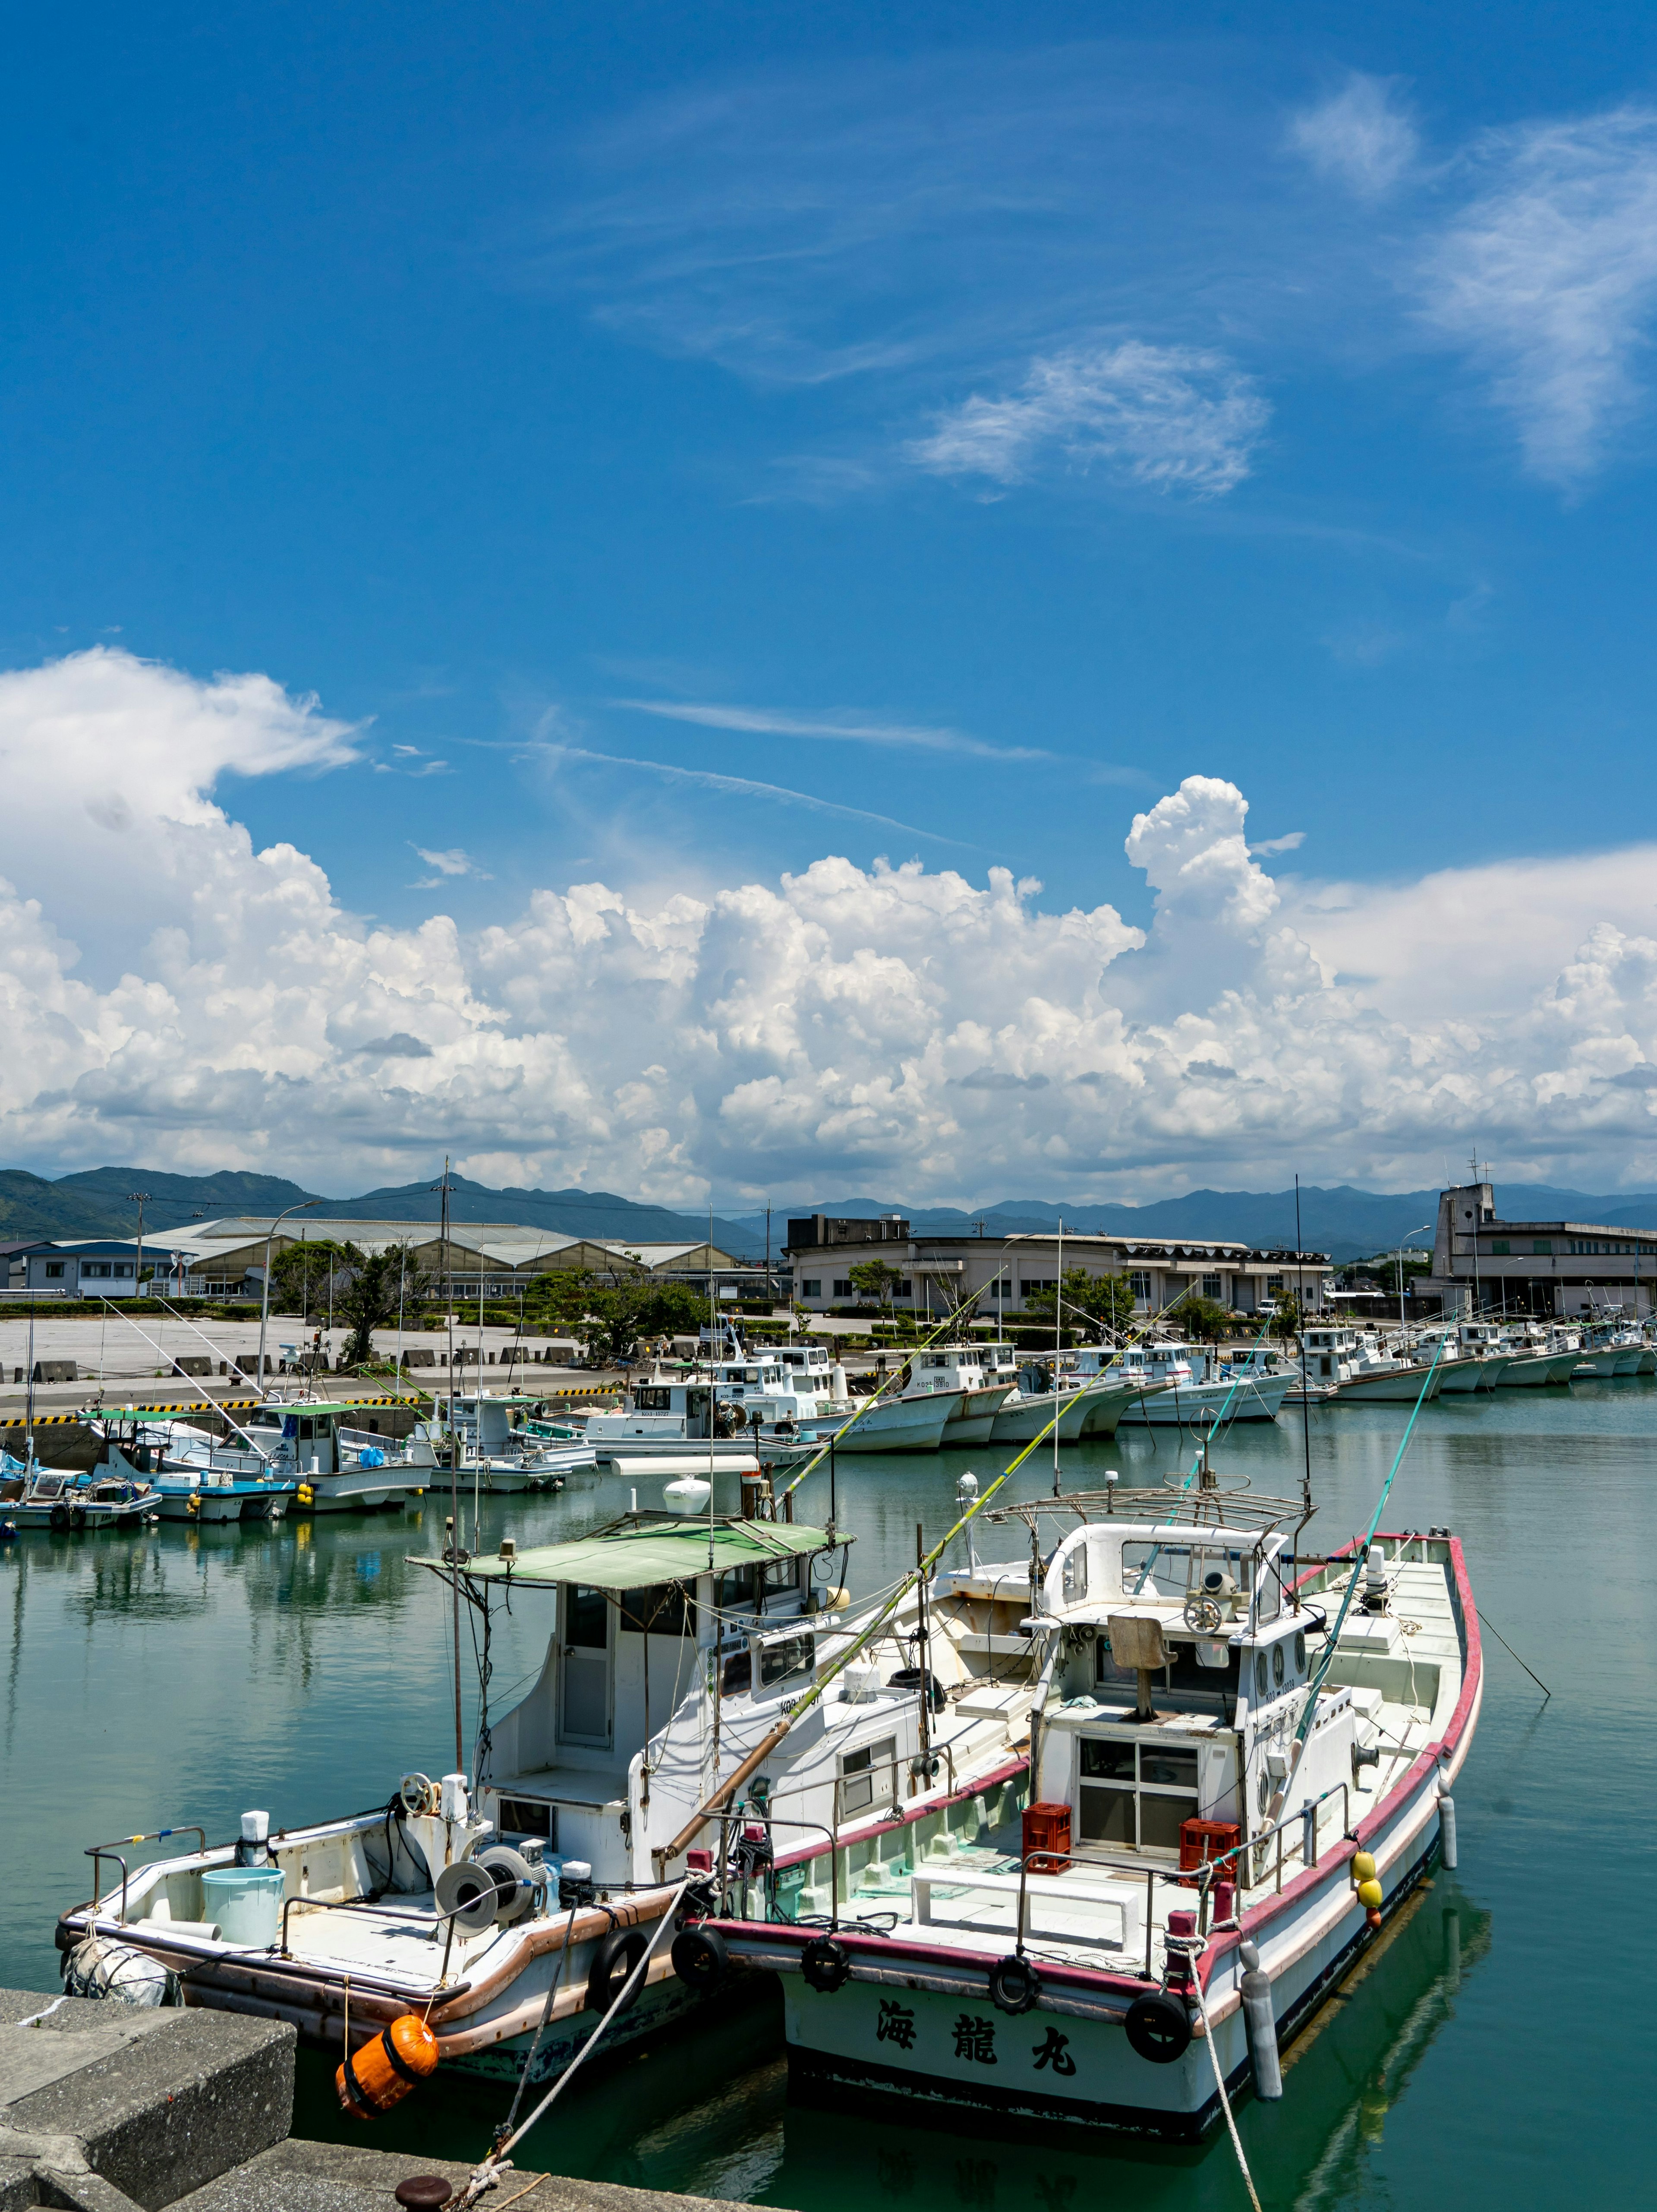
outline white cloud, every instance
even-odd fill
[[[489,1181],[596,1185],[690,1205],[710,1187],[783,1199],[853,1178],[920,1198],[978,1198],[1024,1189],[1140,1195],[1207,1181],[1270,1187],[1302,1174],[1404,1188],[1432,1178],[1476,1136],[1505,1172],[1613,1188],[1657,1175],[1657,854],[1649,849],[1454,872],[1394,887],[1278,884],[1247,846],[1246,799],[1223,779],[1193,776],[1132,819],[1126,848],[1156,895],[1153,924],[1142,933],[1108,904],[1049,913],[1035,882],[824,856],[797,876],[638,902],[600,883],[543,890],[471,933],[439,915],[412,929],[374,926],[342,908],[322,871],[288,844],[260,850],[209,794],[215,775],[324,767],[350,757],[349,733],[261,678],[191,679],[106,653],[0,678],[0,758],[13,779],[0,918],[0,1158],[276,1169],[337,1190],[420,1174],[446,1150]],[[70,747],[73,781],[39,768],[52,744]]]
[[[469,878],[483,881],[492,881],[494,877],[462,848],[433,851],[410,843],[410,848],[435,873],[410,887],[423,889],[434,888],[449,880]]]
[[[1269,856],[1297,850],[1304,842],[1306,832],[1296,830],[1270,840],[1251,842],[1248,849],[1251,854]]]
[[[1657,110],[1629,106],[1599,117],[1530,125],[1486,137],[1472,158],[1478,190],[1428,255],[1423,273],[1428,320],[1489,374],[1493,398],[1514,419],[1528,466],[1545,479],[1568,484],[1592,471],[1645,396],[1636,370],[1657,306]]]
[[[1375,199],[1389,191],[1411,168],[1417,149],[1417,136],[1411,119],[1397,104],[1396,83],[1354,72],[1340,92],[1292,118],[1289,140],[1319,174],[1336,179],[1362,198]]]
[[[1058,757],[1037,748],[998,746],[950,728],[877,721],[863,718],[809,716],[723,704],[629,698],[613,702],[616,707],[683,723],[744,733],[782,735],[815,741],[853,742],[888,748],[907,749],[1010,762],[1051,761]]]
[[[1017,392],[998,399],[974,396],[940,418],[932,434],[909,445],[908,458],[923,468],[950,476],[979,475],[1011,486],[1055,459],[1083,471],[1097,462],[1140,484],[1208,497],[1230,491],[1249,474],[1251,455],[1269,420],[1270,408],[1234,363],[1211,351],[1128,341],[1114,348],[1067,350],[1035,360]]]

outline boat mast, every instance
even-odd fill
[[[455,1746],[456,1771],[465,1771],[462,1703],[459,1571],[458,1441],[455,1419],[453,1277],[451,1241],[449,1156],[446,1155],[440,1187],[440,1231],[445,1267],[449,1391],[448,1395],[449,1454],[451,1481],[450,1554],[452,1625]]]
[[[1060,1214],[1058,1225],[1057,1282],[1055,1288],[1055,1352],[1053,1375],[1054,1416],[1053,1436],[1053,1496],[1059,1497],[1061,1490],[1059,1452],[1059,1396],[1063,1326],[1063,1224]]]
[[[1297,1279],[1302,1302],[1299,1322],[1302,1377],[1301,1398],[1302,1414],[1303,1447],[1302,1517],[1295,1533],[1295,1550],[1297,1556],[1299,1537],[1313,1515],[1309,1427],[1309,1369],[1304,1341],[1303,1271],[1301,1267],[1302,1247],[1299,1179],[1297,1170],[1295,1176],[1296,1224]],[[1299,1577],[1296,1570],[1294,1598],[1295,1611],[1300,1610]]]

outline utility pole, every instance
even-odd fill
[[[143,1206],[149,1201],[150,1194],[146,1192],[133,1192],[126,1194],[127,1201],[136,1203],[137,1210],[137,1256],[134,1291],[135,1297],[141,1294],[143,1238]]]

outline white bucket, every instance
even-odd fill
[[[224,1942],[237,1947],[264,1948],[275,1943],[278,1938],[286,1877],[279,1869],[234,1867],[206,1870],[202,1876],[205,1918],[219,1923]]]

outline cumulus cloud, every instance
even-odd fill
[[[910,444],[907,455],[917,465],[945,476],[983,476],[1005,486],[1017,483],[1054,459],[1083,472],[1096,463],[1130,480],[1162,491],[1182,490],[1205,498],[1229,492],[1249,474],[1253,453],[1271,413],[1249,379],[1223,356],[1209,350],[1128,341],[1114,348],[1066,350],[1035,359],[1017,392],[994,399],[975,395],[939,418],[932,434]]]
[[[1417,155],[1417,136],[1412,121],[1399,104],[1399,88],[1394,82],[1354,72],[1339,92],[1291,118],[1289,140],[1319,174],[1338,181],[1362,198],[1374,199],[1390,191],[1409,170]]]
[[[1566,484],[1592,471],[1644,396],[1636,370],[1657,304],[1657,110],[1630,106],[1595,117],[1536,124],[1487,136],[1470,159],[1479,188],[1426,257],[1423,277],[1428,320],[1488,373],[1493,398],[1513,417],[1529,468],[1546,479]]]
[[[0,907],[0,1156],[77,1165],[123,1157],[177,1168],[267,1167],[336,1188],[419,1174],[446,1150],[484,1180],[598,1185],[688,1205],[708,1190],[782,1196],[851,1177],[923,1197],[977,1197],[1030,1185],[1078,1194],[1307,1176],[1411,1184],[1475,1135],[1509,1173],[1631,1183],[1657,1174],[1657,949],[1651,851],[1458,872],[1390,889],[1277,883],[1247,845],[1246,797],[1226,780],[1193,775],[1132,820],[1126,844],[1155,900],[1148,930],[1106,903],[1049,912],[1035,881],[824,856],[795,876],[640,902],[602,883],[535,890],[523,908],[468,933],[440,915],[411,929],[373,925],[341,908],[323,871],[288,844],[258,849],[210,793],[215,777],[325,768],[351,756],[351,732],[259,678],[191,679],[118,654],[89,654],[0,680],[0,758],[16,773]],[[122,929],[106,943],[90,869],[65,865],[94,840],[117,878]],[[74,781],[36,769],[52,743],[73,746]]]

